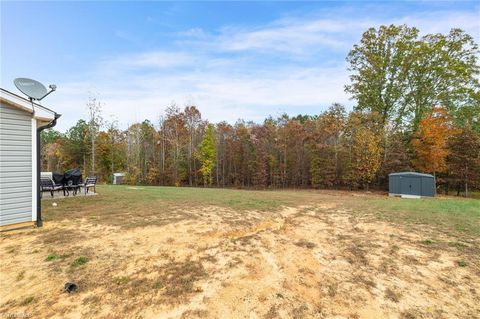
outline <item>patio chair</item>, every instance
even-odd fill
[[[84,184],[80,186],[84,187],[85,195],[87,194],[90,188],[93,188],[94,193],[96,193],[96,188],[95,188],[97,180],[97,177],[87,177]]]
[[[40,179],[40,194],[42,197],[43,192],[50,192],[52,198],[53,196],[54,198],[54,192],[56,191],[63,190],[64,194],[64,197],[66,191],[63,185],[59,185],[59,184],[56,185],[52,179],[47,177],[44,177]]]

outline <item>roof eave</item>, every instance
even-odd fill
[[[39,120],[50,121],[55,119],[56,113],[52,110],[41,105],[36,103],[32,103],[32,102],[22,97],[4,89],[0,88],[0,100],[12,106],[27,112],[33,114],[34,118]]]

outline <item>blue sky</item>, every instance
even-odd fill
[[[344,57],[367,28],[383,24],[402,23],[418,27],[422,33],[445,32],[454,27],[465,29],[480,43],[480,7],[478,2],[411,2],[202,2],[7,2],[1,1],[1,87],[17,93],[12,81],[16,77],[31,77],[46,84],[55,83],[59,90],[44,100],[43,104],[63,114],[57,128],[63,131],[85,116],[85,106],[89,92],[94,92],[103,103],[103,112],[106,119],[116,118],[122,127],[146,118],[156,123],[163,110],[174,101],[181,107],[188,103],[197,105],[205,118],[215,122],[223,120],[233,123],[238,118],[260,121],[268,115],[291,114],[319,114],[335,101],[351,107],[354,103],[342,89],[349,81]]]

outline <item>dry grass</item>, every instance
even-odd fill
[[[423,208],[431,208],[426,217],[410,218],[423,211],[403,211],[415,202],[404,204],[396,198],[393,205],[378,194],[365,195],[361,193],[302,191],[264,192],[202,189],[99,187],[100,196],[67,199],[45,209],[45,228],[1,233],[0,250],[6,257],[1,265],[0,314],[28,313],[37,318],[70,317],[106,318],[113,317],[156,318],[241,318],[250,316],[264,318],[476,318],[480,312],[480,245],[477,228],[479,216],[468,210],[475,203],[451,200],[467,210],[466,214],[451,217],[451,225],[443,222],[450,217],[440,210],[442,223],[432,221],[437,201],[451,201],[443,199],[417,203]],[[61,291],[66,281],[75,281],[80,288],[74,295]]]
[[[393,289],[387,288],[385,291],[385,297],[396,303],[398,303],[400,300],[400,295],[392,290]]]
[[[303,247],[308,249],[312,249],[316,247],[316,244],[305,240],[301,240],[297,242],[294,244],[300,247]]]
[[[160,270],[160,275],[155,283],[160,283],[162,287],[165,287],[165,295],[172,298],[167,299],[171,300],[179,301],[179,297],[187,295],[194,292],[200,292],[199,288],[193,285],[200,279],[207,276],[207,274],[202,264],[198,262],[188,260],[184,262],[171,262],[163,266]]]

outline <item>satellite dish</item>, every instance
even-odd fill
[[[56,90],[56,85],[51,85],[48,87],[52,90],[48,91],[47,92],[47,88],[41,83],[35,80],[26,78],[16,78],[14,81],[15,86],[24,94],[29,97],[30,101],[36,100],[40,101],[41,100],[52,92]]]

